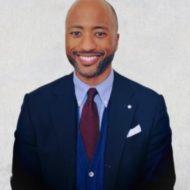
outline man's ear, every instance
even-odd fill
[[[116,35],[116,39],[115,39],[116,41],[115,52],[118,48],[118,46],[120,35],[118,32]]]

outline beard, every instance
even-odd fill
[[[86,72],[82,70],[84,69],[81,69],[79,63],[77,63],[77,62],[72,56],[68,55],[67,56],[68,59],[70,63],[74,68],[76,72],[77,72],[82,76],[86,78],[91,78],[96,77],[103,73],[111,64],[115,54],[114,53],[110,54],[110,55],[106,57],[98,63],[97,68],[92,71]],[[86,53],[88,52],[84,52],[82,53]]]

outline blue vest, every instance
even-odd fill
[[[106,138],[107,128],[107,109],[105,109],[104,112],[102,120],[101,130],[99,139],[97,145],[93,160],[89,161],[86,154],[83,142],[81,136],[79,127],[78,126],[77,145],[77,160],[76,158],[77,166],[77,190],[103,190],[103,186],[104,178],[103,180],[104,172],[104,154]]]

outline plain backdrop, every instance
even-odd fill
[[[151,88],[164,95],[166,101],[172,129],[173,133],[173,144],[175,164],[177,179],[175,190],[190,190],[189,174],[190,170],[190,100],[190,64],[190,0],[109,0],[115,8],[119,19],[120,44],[113,63],[114,69],[126,76]],[[10,190],[9,180],[11,173],[12,151],[14,139],[14,133],[24,94],[33,90],[40,86],[58,78],[73,71],[65,55],[64,40],[64,24],[66,12],[73,1],[65,0],[0,0],[0,190]]]

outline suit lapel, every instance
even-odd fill
[[[109,189],[110,190],[114,189],[114,186],[116,179],[118,171],[120,159],[122,155],[122,152],[126,138],[126,135],[130,128],[133,117],[135,110],[136,104],[135,106],[135,101],[132,88],[130,86],[130,82],[125,79],[118,74],[116,72],[114,76],[114,81],[112,93],[110,99],[108,110],[109,111],[108,120],[108,125],[107,140],[105,154],[105,190]]]
[[[76,140],[77,118],[77,106],[75,97],[74,88],[72,77],[72,75],[68,75],[70,76],[65,77],[55,89],[54,93],[54,97],[52,105],[52,118],[54,127],[56,132],[59,149],[60,160],[62,160],[60,168],[60,169],[65,172],[61,172],[62,178],[64,182],[64,186],[68,189],[74,189],[75,179],[75,164],[76,154],[75,156],[76,148]]]

